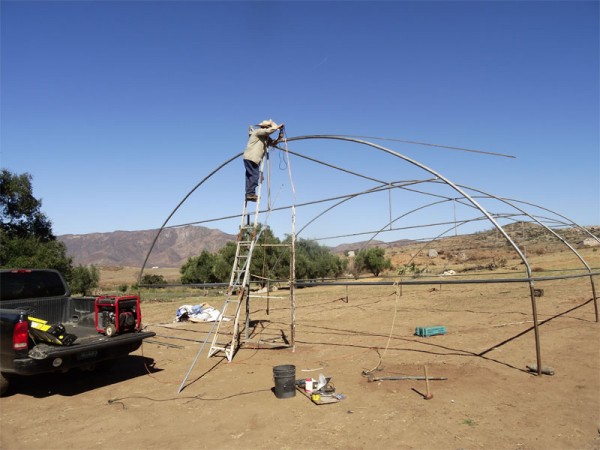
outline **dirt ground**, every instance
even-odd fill
[[[182,299],[143,304],[144,324],[158,335],[110,370],[61,374],[17,380],[10,395],[0,400],[1,428],[0,447],[5,450],[33,448],[64,449],[128,448],[135,449],[463,449],[600,449],[600,323],[596,323],[590,281],[584,278],[536,284],[545,291],[537,302],[540,324],[542,366],[550,366],[556,374],[539,376],[528,372],[526,366],[537,362],[528,286],[519,284],[483,284],[400,286],[322,287],[297,290],[295,350],[241,348],[230,363],[219,354],[207,359],[207,346],[199,353],[211,324],[173,321]],[[291,336],[288,291],[272,292],[267,315],[265,298],[251,301],[252,337],[254,344]],[[318,405],[300,393],[288,398],[277,398],[274,391],[273,367],[294,364],[296,379],[326,375],[342,398],[337,403]],[[426,365],[429,376],[448,378],[429,382],[433,399],[425,400],[426,384],[423,380],[369,381],[364,372],[380,377],[422,376]],[[415,336],[415,327],[446,326],[447,334],[428,337]],[[210,303],[219,308],[224,299],[213,297]],[[191,369],[182,392],[177,391]],[[208,301],[205,297],[197,297],[197,304]]]

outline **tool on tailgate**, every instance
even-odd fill
[[[75,335],[67,333],[63,324],[59,323],[51,325],[48,324],[47,321],[29,316],[29,334],[32,340],[37,341],[43,341],[51,344],[68,346],[73,344],[77,338]]]

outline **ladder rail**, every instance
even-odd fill
[[[252,225],[250,225],[250,218],[248,210],[248,201],[245,199],[237,241],[236,250],[226,297],[215,329],[211,346],[207,356],[210,357],[220,351],[224,352],[228,360],[231,361],[238,347],[239,335],[239,320],[242,304],[247,298],[250,283],[252,255],[257,241],[257,232],[264,165],[265,158],[262,159],[259,170],[259,183],[257,187],[257,197]],[[223,323],[233,320],[233,327],[231,341],[219,343]],[[228,310],[230,306],[235,306],[235,314],[229,314]],[[246,240],[246,233],[250,234],[250,239]]]

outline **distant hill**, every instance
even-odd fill
[[[107,233],[96,233],[76,235],[70,234],[57,237],[66,244],[68,256],[72,256],[75,264],[103,266],[141,267],[158,230],[118,231]],[[228,234],[219,230],[198,226],[188,226],[179,228],[169,228],[163,230],[145,267],[179,268],[189,257],[199,255],[204,249],[215,254],[228,242],[236,240],[236,235]],[[480,250],[496,247],[501,239],[496,230],[491,229],[470,235],[461,235],[454,237],[446,237],[435,242],[434,246],[459,251],[475,246]],[[517,223],[504,226],[505,231],[515,239],[520,246],[528,246],[531,251],[533,245],[541,246],[558,242],[548,232],[538,225],[529,223]],[[416,243],[416,241],[404,240],[386,242],[374,241],[343,244],[329,248],[332,253],[342,255],[349,251],[376,246],[388,250],[398,249]],[[581,234],[580,230],[567,228],[560,230],[560,234],[570,242],[583,245],[583,240],[588,236]],[[600,227],[587,227],[590,232],[598,236],[600,232]]]
[[[75,265],[117,266],[130,267],[141,267],[158,231],[158,229],[137,231],[119,231],[103,233],[77,234],[58,235],[58,239],[65,243],[68,255],[72,257]],[[180,267],[189,257],[198,255],[204,250],[214,253],[218,252],[227,242],[235,241],[236,235],[228,234],[219,230],[198,226],[187,226],[178,228],[167,228],[162,231],[146,266],[151,267]],[[367,242],[358,242],[350,244],[342,244],[329,249],[335,254],[344,254],[351,250],[357,250],[363,248]],[[370,241],[367,247],[378,246],[382,248],[405,246],[413,241],[404,240],[390,243],[379,241]]]
[[[335,254],[345,254],[349,251],[354,251],[359,250],[365,248],[377,247],[385,249],[390,248],[396,248],[401,247],[412,244],[416,241],[404,239],[400,240],[391,242],[385,242],[376,240],[356,242],[357,243],[342,244],[330,248],[330,251]]]
[[[74,264],[105,266],[141,267],[153,241],[157,235],[158,229],[137,231],[119,231],[104,233],[76,234],[70,234],[58,236],[59,240],[65,243],[68,255],[73,257]],[[214,229],[198,226],[187,226],[185,227],[163,229],[148,261],[147,267],[180,267],[189,257],[199,255],[204,249],[214,254],[228,242],[236,240],[236,236]]]

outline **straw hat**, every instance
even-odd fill
[[[277,127],[277,125],[274,121],[270,120],[263,120],[262,122],[258,124],[261,127],[269,128],[272,127]]]

